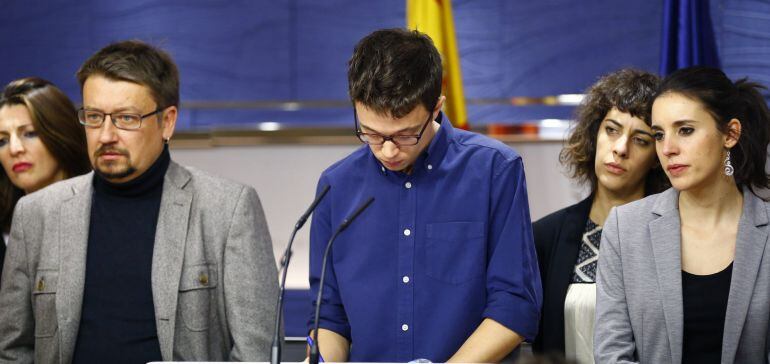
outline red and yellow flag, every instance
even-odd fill
[[[430,36],[442,56],[443,70],[443,92],[447,99],[444,107],[444,111],[455,126],[464,129],[468,129],[468,125],[459,56],[450,0],[406,0],[407,28],[418,30]]]

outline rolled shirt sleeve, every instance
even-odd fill
[[[527,342],[532,342],[537,335],[542,297],[542,288],[533,239],[524,171],[521,157],[504,164],[493,180],[492,194],[494,199],[489,231],[489,252],[487,274],[487,304],[483,315],[503,325],[525,338]]]
[[[330,220],[331,198],[327,197],[316,207],[311,224],[310,241],[310,274],[309,278],[310,288],[310,300],[312,307],[308,321],[308,332],[314,328],[314,316],[317,303],[316,301],[320,284],[320,278],[324,251],[332,233],[332,229]],[[319,327],[335,332],[351,341],[351,329],[339,293],[332,256],[333,252],[330,252],[327,264],[319,321]],[[317,193],[329,182],[322,176],[318,184]]]

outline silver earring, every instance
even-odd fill
[[[728,150],[726,157],[724,161],[724,172],[726,176],[732,176],[734,173],[734,169],[731,163],[731,160],[730,153]]]

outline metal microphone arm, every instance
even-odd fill
[[[352,222],[356,218],[374,201],[374,197],[371,197],[358,207],[349,217],[345,218],[336,230],[328,242],[323,255],[322,266],[320,278],[320,284],[317,296],[314,319],[313,344],[310,351],[309,364],[319,364],[319,343],[318,338],[320,311],[321,302],[325,278],[326,269],[328,260],[328,255],[335,240],[340,233],[346,229]]]
[[[288,269],[292,254],[292,246],[297,232],[305,223],[316,207],[329,191],[330,187],[328,184],[318,195],[305,213],[300,218],[295,225],[293,229],[285,251],[281,259],[282,274],[280,284],[280,290],[276,305],[276,316],[274,328],[274,334],[271,349],[271,364],[276,364],[280,363],[281,357],[281,345],[280,328],[283,315],[283,300],[285,292],[285,287]]]

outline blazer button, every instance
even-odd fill
[[[43,291],[45,288],[45,283],[43,279],[41,278],[38,282],[36,287],[37,291]]]
[[[203,285],[208,285],[209,280],[207,275],[203,273],[201,273],[198,279],[199,279],[199,282]]]

